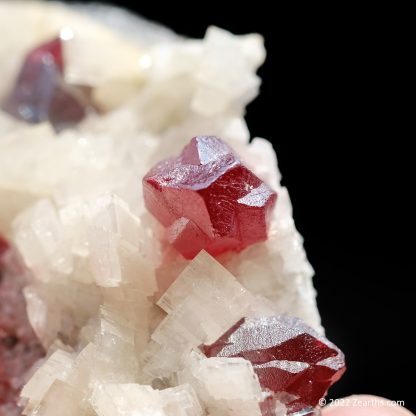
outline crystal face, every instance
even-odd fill
[[[2,106],[5,111],[17,118],[30,123],[39,123],[49,120],[56,130],[61,130],[82,120],[86,114],[88,101],[84,91],[79,87],[72,86],[66,83],[63,78],[64,70],[64,64],[62,48],[62,42],[59,37],[37,47],[28,53],[24,61],[16,83],[11,93],[5,101]]]
[[[143,180],[144,196],[146,207],[167,229],[167,240],[186,258],[191,259],[203,249],[214,256],[230,250],[239,251],[254,243],[266,240],[269,218],[276,201],[277,195],[274,191],[244,165],[232,149],[219,138],[211,136],[199,136],[193,138],[178,157],[165,160],[153,167]]]
[[[241,357],[251,362],[263,389],[276,393],[278,398],[285,403],[288,409],[293,412],[318,405],[320,398],[324,397],[329,387],[339,379],[346,369],[343,353],[333,344],[297,318],[285,316],[275,316],[258,318],[243,318],[215,342],[208,346],[203,346],[204,353],[209,357]]]

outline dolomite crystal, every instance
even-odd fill
[[[14,88],[3,104],[3,109],[16,118],[32,123],[39,123],[49,120],[54,127],[59,130],[78,122],[84,118],[86,113],[87,98],[81,89],[66,84],[63,79],[64,67],[64,61],[62,51],[62,42],[60,38],[56,38],[41,45],[29,52],[24,61]]]
[[[147,208],[167,229],[168,240],[185,258],[192,259],[202,248],[214,256],[230,250],[240,251],[250,245],[267,239],[268,224],[276,199],[276,193],[259,178],[244,166],[232,149],[219,138],[210,136],[198,136],[193,138],[178,157],[160,162],[147,173],[143,180],[144,198]]]
[[[72,33],[61,42],[64,70],[59,76],[66,92],[84,86],[96,112],[85,112],[85,118],[61,131],[49,116],[36,125],[23,122],[0,109],[0,231],[11,243],[15,269],[25,282],[23,294],[31,327],[31,339],[47,356],[28,371],[18,407],[15,399],[23,379],[20,372],[16,384],[7,383],[3,397],[13,398],[1,408],[0,415],[55,416],[123,416],[127,414],[169,416],[281,416],[292,412],[287,396],[265,390],[252,362],[242,357],[205,356],[199,347],[213,344],[241,319],[262,319],[284,315],[298,317],[322,334],[312,281],[313,270],[305,257],[302,238],[295,229],[289,195],[282,185],[272,145],[261,137],[252,140],[244,120],[245,106],[256,96],[261,81],[255,73],[266,55],[260,35],[238,36],[211,26],[202,40],[187,39],[116,8],[105,6],[68,6],[55,2],[0,2],[0,73],[0,102],[7,102],[28,53],[62,34]],[[186,259],[168,242],[163,228],[146,210],[141,179],[162,159],[177,157],[191,137],[222,137],[225,149],[234,149],[251,174],[279,195],[270,213],[266,240],[262,221],[262,237],[252,235],[257,244],[243,244],[213,257],[199,248]],[[23,317],[24,301],[8,295],[2,298],[1,308]],[[9,369],[25,360],[7,352],[0,366]],[[7,271],[3,282],[24,282]],[[65,112],[58,106],[58,115],[64,118]]]

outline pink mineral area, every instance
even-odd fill
[[[44,351],[36,337],[31,327],[26,314],[26,305],[22,291],[24,284],[24,278],[20,275],[15,275],[10,271],[16,268],[8,266],[8,253],[9,246],[6,240],[0,236],[0,416],[13,416],[21,414],[21,410],[17,404],[21,387],[24,385],[25,375],[34,363],[44,355]]]
[[[215,257],[227,251],[240,251],[252,244],[266,240],[271,212],[276,202],[277,194],[266,184],[244,165],[232,149],[219,138],[212,136],[199,136],[193,138],[179,156],[162,161],[152,168],[143,178],[144,199],[147,208],[166,229],[167,239],[185,258],[192,259],[203,249]]]
[[[313,408],[319,404],[319,399],[325,396],[330,386],[340,379],[346,368],[343,353],[333,344],[297,318],[285,316],[258,318],[243,318],[213,344],[202,348],[207,357],[241,357],[251,362],[263,389],[274,393],[275,397],[284,402],[288,409],[292,413],[308,408]],[[263,414],[270,415],[270,406],[264,406]]]
[[[2,106],[4,110],[18,119],[31,123],[39,123],[49,120],[56,130],[61,130],[79,122],[85,117],[89,104],[85,89],[67,84],[63,79],[64,67],[64,62],[62,50],[62,42],[59,37],[37,47],[28,53],[23,63],[15,85],[10,94]]]

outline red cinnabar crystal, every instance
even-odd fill
[[[145,203],[148,209],[167,229],[167,239],[186,258],[191,259],[203,249],[215,256],[229,250],[239,251],[252,244],[266,240],[269,216],[276,202],[277,195],[274,191],[244,165],[232,149],[217,137],[209,136],[199,136],[193,138],[178,157],[165,160],[156,165],[143,179]]]
[[[203,346],[204,353],[209,357],[241,357],[251,362],[263,389],[273,392],[278,399],[284,402],[290,412],[295,412],[305,408],[312,408],[318,405],[320,398],[324,397],[329,387],[339,379],[346,369],[343,353],[333,344],[297,318],[285,316],[250,318],[243,318],[213,344],[209,346]]]
[[[38,47],[29,52],[23,64],[15,86],[11,93],[2,106],[5,111],[17,118],[32,123],[39,123],[49,120],[56,130],[61,130],[78,122],[84,118],[88,104],[87,96],[82,88],[66,84],[63,77],[64,65],[61,40],[57,38]]]
[[[4,254],[9,248],[9,244],[5,238],[1,235],[0,236],[0,271],[1,269],[1,260]]]

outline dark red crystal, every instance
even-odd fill
[[[252,244],[263,241],[267,238],[268,221],[278,195],[274,191],[244,165],[234,151],[219,138],[211,136],[199,136],[193,138],[178,157],[165,160],[156,165],[143,179],[145,207],[167,228],[167,239],[185,258],[192,259],[202,248],[214,256],[230,250],[239,251]]]
[[[63,79],[64,65],[61,40],[57,38],[51,41],[41,45],[29,52],[24,61],[16,83],[11,93],[2,106],[5,111],[17,118],[30,123],[39,123],[49,120],[56,130],[61,130],[79,122],[85,117],[88,106],[88,97],[82,88],[69,85]]]
[[[33,331],[26,315],[26,306],[22,290],[25,282],[23,276],[15,275],[10,271],[17,268],[8,266],[11,257],[8,252],[9,246],[6,240],[0,236],[0,415],[21,415],[21,410],[18,405],[19,394],[25,380],[25,375],[32,365],[44,355],[44,351]]]
[[[0,236],[0,271],[1,269],[1,260],[3,256],[9,248],[9,244],[7,240],[1,235]]]
[[[324,397],[329,387],[341,377],[346,368],[343,354],[337,347],[304,323],[300,319],[286,316],[251,318],[243,318],[213,344],[208,346],[203,346],[203,350],[207,357],[241,357],[251,362],[263,389],[274,393],[279,399],[284,401],[290,412],[295,412],[305,408],[312,408],[318,405],[320,398]]]

